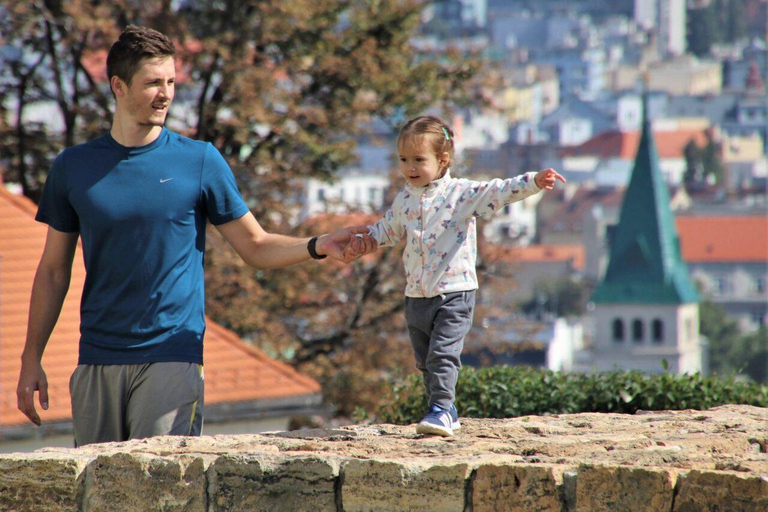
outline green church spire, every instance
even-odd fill
[[[643,119],[642,132],[629,185],[626,190],[619,219],[610,238],[610,257],[608,267],[604,277],[593,293],[592,300],[597,303],[683,304],[699,302],[699,297],[680,254],[679,242],[670,205],[669,192],[660,172],[658,157],[647,113],[647,99],[643,94]]]

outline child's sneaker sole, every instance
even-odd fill
[[[416,432],[419,434],[430,435],[436,435],[446,437],[453,437],[453,429],[449,428],[443,427],[429,423],[419,423],[416,428]]]

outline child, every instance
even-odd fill
[[[505,180],[498,179],[482,182],[454,178],[449,174],[454,152],[453,132],[440,118],[422,115],[407,122],[400,131],[397,141],[400,170],[407,182],[383,218],[368,229],[380,246],[393,246],[404,236],[408,237],[403,257],[407,280],[405,316],[411,343],[415,353],[416,366],[422,373],[429,400],[429,411],[417,427],[417,433],[450,436],[460,427],[454,397],[464,339],[472,324],[475,295],[478,284],[476,274],[476,217],[490,217],[505,205],[554,187],[556,179],[566,182],[553,168]],[[348,246],[349,251],[355,251],[355,246]]]

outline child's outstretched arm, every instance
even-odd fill
[[[547,190],[553,190],[557,179],[564,183],[567,182],[565,178],[553,169],[549,168],[540,171],[536,174],[534,178],[537,186],[542,189]]]

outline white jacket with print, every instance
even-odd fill
[[[495,179],[485,182],[453,178],[448,170],[443,177],[422,188],[414,187],[408,183],[396,196],[391,207],[380,221],[368,228],[381,247],[393,246],[407,234],[407,242],[403,255],[407,283],[405,296],[429,298],[448,293],[477,289],[476,262],[476,217],[489,218],[507,204],[521,200],[540,191],[534,180],[535,173],[531,172],[509,179]]]

